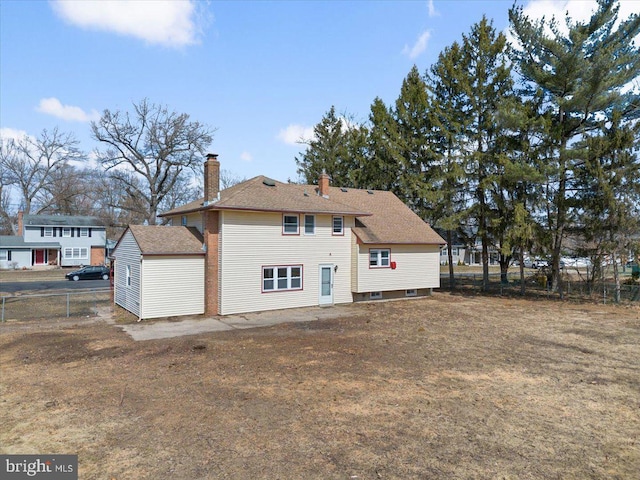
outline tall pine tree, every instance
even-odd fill
[[[509,13],[511,29],[518,44],[514,50],[513,59],[519,74],[529,87],[529,97],[540,93],[544,100],[536,115],[545,119],[547,124],[546,140],[549,170],[548,229],[551,235],[553,285],[563,297],[560,270],[560,258],[567,229],[576,222],[575,213],[582,207],[574,200],[575,194],[581,187],[577,170],[584,161],[584,138],[597,130],[601,119],[615,108],[620,112],[622,124],[638,118],[640,114],[640,95],[632,90],[624,92],[623,88],[640,74],[640,49],[633,44],[633,40],[640,32],[640,16],[635,15],[617,24],[618,9],[615,0],[598,0],[598,8],[587,22],[575,22],[567,16],[565,29],[561,29],[555,19],[535,21],[527,17],[521,7],[513,7]]]

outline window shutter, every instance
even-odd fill
[[[60,237],[64,236],[63,235],[63,228],[61,227],[59,227],[59,232],[58,232]]]
[[[57,229],[56,228],[52,228],[53,232],[53,237],[56,237],[56,233]]]
[[[90,227],[88,230],[88,237],[91,237],[92,235],[92,230]]]
[[[73,239],[74,235],[75,229],[71,228],[70,231],[71,229],[71,236]]]
[[[10,250],[8,250],[7,256],[7,260],[10,261],[12,261],[12,251]]]
[[[44,227],[41,227],[41,237],[44,237]]]
[[[78,237],[80,237],[80,228],[77,228],[76,235]]]

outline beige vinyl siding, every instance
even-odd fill
[[[146,319],[170,316],[204,314],[204,256],[145,256],[142,262],[142,302],[140,318]]]
[[[332,216],[316,214],[316,235],[286,235],[282,234],[282,213],[223,211],[221,215],[221,227],[220,310],[223,315],[236,313],[318,305],[319,299],[319,264],[332,264],[338,267],[334,275],[334,303],[347,303],[352,301],[351,288],[351,228],[355,222],[353,217],[344,217],[344,236],[332,236]],[[262,293],[262,266],[283,266],[302,265],[303,290],[293,291],[279,291]],[[304,214],[300,214],[300,225],[304,224]]]
[[[438,245],[362,245],[358,245],[357,266],[356,292],[360,293],[365,292],[390,291],[399,290],[429,288],[436,288],[440,286],[439,247]],[[386,268],[369,268],[369,253],[370,249],[391,249],[390,261],[396,263],[396,269]]]
[[[187,220],[187,224],[184,226],[191,227],[196,227],[200,233],[203,233],[203,216],[202,212],[194,212],[186,214]],[[182,226],[182,219],[183,215],[177,215],[168,217],[172,226]]]
[[[114,283],[114,300],[116,304],[124,308],[140,318],[140,250],[135,240],[131,231],[127,231],[117,246],[113,254],[115,258]],[[131,275],[131,286],[127,286],[126,281],[126,271],[128,265],[130,267]]]

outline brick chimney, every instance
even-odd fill
[[[219,192],[220,164],[217,159],[218,155],[211,153],[207,155],[204,167],[204,199],[205,205],[218,200]]]
[[[23,211],[19,211],[17,217],[17,224],[18,222],[17,229],[17,234],[18,236],[22,236],[24,227],[23,220]]]
[[[318,185],[319,189],[318,191],[319,195],[324,196],[322,197],[328,198],[329,194],[330,178],[328,174],[324,171],[319,175],[318,181]]]

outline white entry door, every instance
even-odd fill
[[[324,265],[319,265],[319,305],[332,305],[334,301],[333,298],[333,264],[326,264]]]

